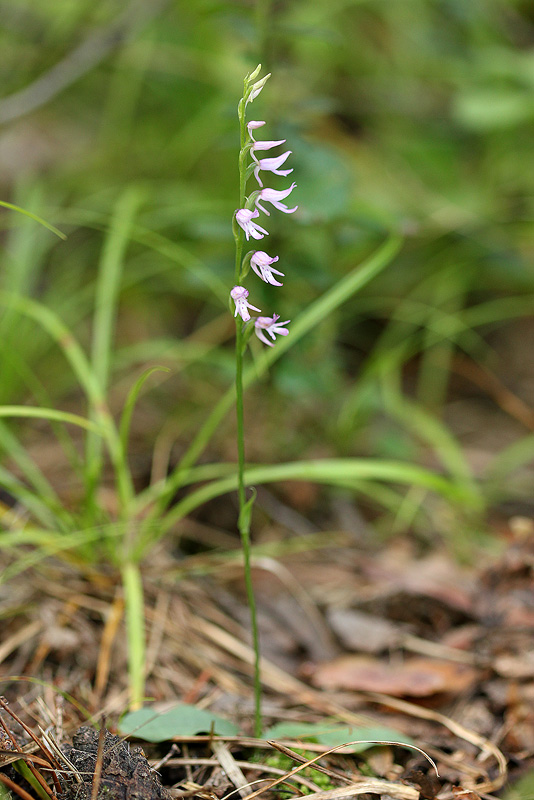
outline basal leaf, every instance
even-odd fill
[[[235,735],[239,733],[239,729],[231,722],[209,711],[185,704],[179,704],[168,710],[160,713],[150,707],[146,707],[126,714],[122,719],[119,726],[120,733],[124,735],[131,734],[151,742],[160,742],[169,740],[176,736],[191,736],[203,733],[213,733],[219,735]]]
[[[400,742],[408,744],[412,743],[410,738],[393,729],[382,726],[365,727],[332,725],[328,722],[320,723],[308,723],[282,722],[274,725],[265,734],[265,739],[307,739],[329,747],[334,747],[358,741],[356,744],[350,744],[350,752],[360,752],[370,748],[381,742]]]

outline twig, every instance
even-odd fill
[[[34,798],[20,786],[6,776],[0,773],[0,782],[2,783],[17,794],[24,800],[34,800]]]
[[[270,744],[282,753],[301,764],[307,764],[309,760],[279,742],[271,741]],[[331,778],[352,784],[354,781],[341,773],[338,773],[315,762],[312,767]]]
[[[220,765],[227,776],[233,783],[241,797],[245,798],[248,794],[247,788],[249,783],[233,757],[228,747],[224,742],[218,741],[212,741],[211,747]]]
[[[506,781],[508,772],[506,758],[497,746],[489,740],[470,730],[459,723],[434,710],[422,707],[401,699],[374,692],[364,692],[363,694],[374,701],[420,718],[435,721],[447,728],[450,732],[480,749],[482,754],[492,756],[498,764],[498,775],[493,779],[489,779],[482,783],[472,787],[478,792],[491,792],[503,786]]]
[[[172,767],[175,766],[185,766],[189,765],[198,766],[216,766],[219,762],[214,758],[175,758],[171,756],[165,763]],[[243,769],[254,771],[259,771],[285,777],[287,771],[280,768],[260,763],[253,763],[246,761],[236,761],[237,766]],[[298,774],[291,779],[314,792],[318,790],[318,786],[310,780]],[[150,766],[157,771],[160,762]],[[268,781],[270,779],[266,778],[262,780]],[[336,776],[337,777],[342,777],[347,780],[344,776]]]
[[[100,784],[102,772],[103,762],[104,747],[106,735],[105,721],[102,718],[100,725],[95,766],[90,800],[97,800]]]

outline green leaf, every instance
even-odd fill
[[[192,705],[180,704],[164,712],[159,713],[153,709],[146,707],[126,714],[122,719],[119,726],[120,733],[124,735],[130,734],[151,742],[160,742],[169,740],[176,736],[192,736],[201,733],[213,733],[219,735],[237,735],[240,731],[233,723],[210,712]]]
[[[398,731],[382,726],[364,727],[331,725],[330,723],[306,723],[282,722],[274,725],[265,734],[265,739],[307,739],[329,747],[334,747],[359,741],[355,744],[350,744],[350,752],[361,752],[380,743],[397,742],[412,744],[412,740]]]

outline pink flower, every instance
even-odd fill
[[[247,123],[247,128],[249,135],[253,142],[254,141],[255,141],[252,131],[257,129],[262,126],[266,124],[265,121],[256,121],[252,120]]]
[[[264,330],[268,333],[274,341],[276,335],[280,335],[287,336],[289,332],[287,328],[282,327],[291,321],[289,320],[280,323],[278,322],[279,316],[275,314],[272,318],[268,317],[257,317],[254,322],[256,335],[263,343],[269,346],[273,346],[273,343],[268,340],[264,334]]]
[[[275,262],[279,260],[279,256],[271,258],[268,254],[263,251],[257,251],[251,256],[250,263],[255,273],[265,282],[275,286],[282,286],[283,284],[279,282],[274,278],[273,273],[277,275],[284,276],[284,274],[277,270],[272,268],[271,265]]]
[[[269,233],[256,223],[252,221],[254,218],[259,217],[259,211],[255,210],[254,211],[247,209],[239,209],[236,213],[236,220],[245,233],[248,242],[250,236],[257,240],[262,238]]]
[[[258,166],[259,162],[255,155],[255,151],[261,150],[262,151],[268,150],[278,146],[286,142],[286,140],[279,140],[257,141],[254,138],[252,131],[264,125],[265,121],[250,121],[247,125],[248,132],[253,144],[250,150],[251,156]],[[264,161],[268,161],[266,158]]]
[[[257,150],[267,150],[282,144],[286,142],[286,140],[270,140],[268,141],[259,141],[255,142],[251,149],[251,154],[254,159],[254,152]]]
[[[286,198],[292,191],[295,187],[297,183],[293,183],[287,190],[276,190],[268,188],[265,188],[260,191],[255,201],[256,206],[269,216],[270,212],[265,209],[261,204],[262,200],[270,203],[279,210],[285,213],[292,213],[297,210],[298,206],[290,209],[280,201]]]
[[[249,308],[261,313],[259,309],[248,303],[247,298],[249,294],[248,290],[241,286],[234,286],[230,293],[231,298],[234,300],[235,306],[235,311],[234,318],[239,314],[244,322],[250,321],[250,315],[248,311]]]
[[[285,162],[292,151],[287,151],[279,156],[271,158],[257,159],[252,149],[251,153],[252,157],[256,162],[256,166],[254,169],[254,174],[260,186],[263,187],[263,184],[259,176],[259,171],[263,170],[272,172],[277,175],[286,176],[291,173],[294,169],[284,170],[278,168]]]

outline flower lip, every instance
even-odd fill
[[[276,335],[288,336],[289,332],[287,328],[283,327],[291,321],[278,322],[280,315],[274,314],[272,318],[268,317],[260,316],[256,318],[254,323],[256,336],[265,344],[269,346],[273,346],[273,342],[271,342],[264,336],[264,331],[268,333],[274,342]]]
[[[250,320],[249,308],[261,313],[261,310],[249,303],[247,299],[249,294],[248,290],[242,286],[237,285],[232,288],[230,295],[234,301],[235,305],[235,311],[234,315],[235,317],[239,314],[244,322],[246,322]]]
[[[235,285],[232,289],[230,293],[231,296],[234,301],[238,301],[244,298],[246,299],[249,294],[248,290],[244,287],[239,285]]]
[[[274,257],[270,257],[265,251],[257,251],[252,255],[250,260],[251,266],[255,273],[265,282],[275,286],[282,286],[283,284],[275,279],[273,273],[280,276],[284,277],[284,273],[274,269],[271,265],[279,260],[278,256]]]
[[[276,190],[268,188],[263,188],[258,194],[255,200],[255,205],[270,217],[270,213],[261,203],[261,201],[269,202],[276,208],[284,213],[292,213],[297,210],[298,205],[291,209],[281,201],[285,199],[293,190],[297,186],[294,181],[286,190]]]
[[[263,187],[263,183],[259,175],[260,170],[270,171],[274,174],[284,176],[289,175],[294,169],[282,170],[278,168],[287,160],[292,151],[288,151],[276,157],[260,159],[256,159],[253,151],[251,151],[252,158],[256,161],[256,166],[254,169],[254,174],[260,186]]]
[[[253,159],[257,162],[259,161],[255,157],[255,150],[266,150],[271,149],[285,143],[286,141],[285,139],[283,140],[255,141],[251,149],[251,154]]]
[[[244,208],[236,211],[235,217],[237,222],[243,230],[248,241],[250,236],[256,240],[261,239],[266,235],[268,235],[268,231],[263,228],[253,221],[253,219],[259,216],[259,211],[255,210],[254,211]]]
[[[252,131],[257,129],[261,127],[266,124],[265,121],[262,121],[252,120],[247,123],[247,128],[250,138],[251,136],[252,141],[255,141],[253,136]]]

